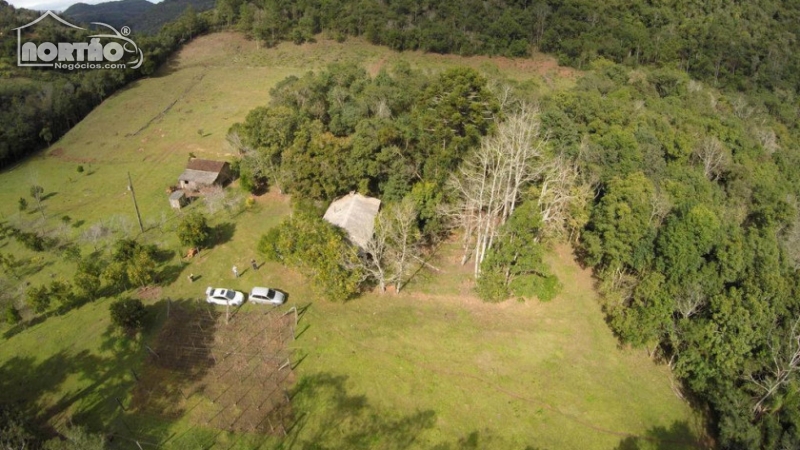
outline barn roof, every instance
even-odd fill
[[[180,181],[194,182],[198,184],[210,185],[214,183],[217,179],[219,175],[217,172],[200,171],[198,170],[186,169],[179,178],[179,182]]]
[[[210,172],[218,173],[222,171],[224,167],[227,163],[223,161],[218,161],[201,159],[197,158],[192,158],[188,163],[186,168],[192,170]]]
[[[381,201],[376,198],[367,197],[357,193],[350,193],[350,194],[334,201],[328,208],[324,216],[325,220],[344,229],[348,234],[352,242],[361,247],[364,248],[368,242],[372,237],[374,229],[374,222],[380,207]]]
[[[186,168],[179,178],[180,181],[194,182],[198,184],[210,185],[216,182],[221,172],[227,164],[226,162],[200,159],[194,158],[189,161]]]

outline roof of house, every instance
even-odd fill
[[[216,182],[221,172],[227,164],[226,162],[200,159],[195,158],[190,160],[185,170],[178,179],[181,181],[194,182],[198,184],[205,184],[210,185]]]
[[[219,173],[215,172],[202,171],[189,169],[186,169],[179,178],[179,182],[180,181],[194,182],[198,184],[205,184],[210,185],[214,183],[217,179],[219,177]]]
[[[223,161],[218,161],[201,159],[197,158],[192,158],[188,163],[186,168],[192,170],[212,172],[218,173],[222,171],[224,167],[227,163]]]
[[[325,220],[344,229],[348,234],[352,242],[361,247],[364,248],[372,237],[374,229],[374,222],[380,207],[381,201],[376,198],[367,197],[357,193],[352,193],[334,201],[328,208],[324,216]]]

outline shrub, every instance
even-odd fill
[[[476,292],[481,299],[488,302],[500,302],[508,298],[510,294],[504,275],[500,272],[496,270],[489,270],[482,273],[478,279],[476,285]]]
[[[81,253],[80,249],[77,245],[73,244],[68,244],[63,248],[61,256],[67,261],[72,262],[79,262],[81,259]]]
[[[22,318],[18,310],[11,304],[6,306],[4,314],[6,323],[13,325],[19,323],[22,319]]]
[[[108,448],[105,436],[101,433],[91,433],[86,428],[78,426],[66,428],[63,432],[63,440],[59,437],[46,441],[43,446],[43,450],[104,450]]]
[[[330,300],[346,300],[356,295],[359,291],[362,274],[356,249],[346,241],[342,231],[317,216],[297,210],[294,215],[277,227],[271,229],[259,240],[258,249],[267,259],[298,268],[311,279],[312,287],[321,295]]]
[[[45,240],[41,237],[34,233],[19,231],[21,230],[17,230],[14,234],[14,236],[19,243],[29,250],[33,251],[40,252],[44,251],[46,246]]]
[[[67,309],[75,305],[77,299],[75,295],[73,295],[72,286],[66,282],[58,280],[53,280],[48,287],[48,294],[51,299],[57,301],[61,308]]]
[[[556,297],[560,292],[562,287],[557,277],[553,275],[537,274],[532,274],[518,277],[514,279],[509,286],[514,295],[525,297],[530,297],[535,296],[541,301],[549,301]]]
[[[181,244],[191,247],[202,247],[208,240],[210,233],[210,228],[207,223],[206,217],[199,213],[193,213],[186,216],[178,226],[177,232]]]
[[[562,291],[562,286],[555,275],[550,275],[550,276],[538,278],[534,291],[539,300],[545,302],[549,301],[556,297]]]
[[[37,313],[41,313],[45,311],[49,308],[51,298],[49,293],[47,287],[43,286],[33,287],[28,290],[26,300],[29,306]]]
[[[144,321],[146,314],[146,310],[141,300],[128,298],[115,300],[109,307],[112,323],[116,326],[128,332],[134,332],[142,329],[144,325]]]

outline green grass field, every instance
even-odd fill
[[[481,303],[472,293],[468,270],[458,266],[455,245],[443,244],[430,261],[441,271],[422,271],[401,294],[368,294],[344,304],[317,299],[297,272],[267,262],[258,272],[248,268],[259,236],[289,213],[289,199],[271,192],[259,198],[253,207],[235,216],[222,212],[212,221],[226,231],[222,242],[186,263],[176,256],[181,250],[173,229],[178,214],[169,208],[165,189],[176,181],[190,153],[210,159],[231,159],[223,142],[228,128],[254,107],[268,103],[270,87],[288,75],[300,74],[335,61],[364,65],[371,73],[402,58],[425,71],[465,65],[553,90],[570,85],[576,75],[541,55],[525,61],[483,57],[469,58],[393,52],[355,40],[340,44],[328,41],[298,46],[287,44],[264,50],[235,34],[222,33],[199,38],[187,46],[156,77],[140,80],[109,98],[50,149],[0,173],[0,214],[8,222],[80,242],[86,253],[94,246],[80,238],[90,226],[103,221],[115,232],[104,242],[138,231],[126,179],[130,171],[147,231],[141,238],[175,252],[167,285],[142,294],[151,308],[151,325],[142,342],[130,342],[110,333],[107,309],[111,299],[103,298],[60,316],[52,314],[23,328],[3,325],[0,343],[0,390],[7,399],[20,401],[56,430],[69,422],[116,434],[114,448],[132,448],[134,438],[147,448],[346,448],[526,448],[573,449],[695,448],[703,430],[697,415],[672,392],[669,370],[652,362],[643,352],[621,349],[603,320],[589,272],[580,269],[567,248],[557,247],[547,257],[565,288],[559,297],[548,303],[509,301],[498,305]],[[165,316],[165,299],[197,301],[207,284],[246,290],[254,284],[275,286],[289,292],[289,305],[307,306],[294,345],[297,383],[293,392],[294,424],[286,437],[235,435],[208,428],[194,419],[207,402],[200,393],[185,400],[192,409],[179,417],[162,417],[121,410],[129,402],[136,375],[143,373],[147,350]],[[0,243],[0,252],[18,254],[24,280],[35,286],[60,277],[69,279],[74,268],[55,256],[31,253],[9,240]],[[32,183],[45,188],[44,221],[27,193]],[[27,286],[6,273],[7,284],[20,296]],[[29,211],[18,212],[17,199],[29,198]],[[257,314],[260,308],[246,304],[239,314]],[[243,275],[234,280],[230,271],[235,263]],[[186,278],[190,272],[200,279],[191,285]]]

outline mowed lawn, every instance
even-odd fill
[[[116,231],[114,236],[139,232],[126,182],[129,171],[147,229],[143,239],[175,252],[166,285],[143,296],[151,309],[151,326],[142,343],[127,342],[110,334],[106,298],[59,316],[52,315],[23,329],[0,328],[0,392],[9,399],[35,403],[38,416],[57,429],[70,421],[117,434],[115,448],[132,448],[134,438],[147,447],[176,448],[548,448],[552,449],[693,448],[702,430],[690,408],[672,392],[669,370],[652,362],[643,352],[621,349],[603,321],[589,273],[580,269],[567,248],[557,246],[548,257],[565,290],[549,303],[509,301],[498,305],[481,303],[471,292],[470,269],[458,266],[455,245],[444,244],[430,261],[439,270],[423,269],[402,294],[368,294],[344,304],[317,299],[299,273],[269,262],[256,271],[249,268],[259,237],[290,212],[289,199],[271,192],[257,199],[255,206],[235,216],[223,211],[211,220],[222,231],[219,243],[188,262],[176,256],[181,250],[173,231],[178,215],[168,207],[166,188],[175,182],[191,152],[201,158],[231,159],[224,142],[227,129],[253,108],[268,103],[270,88],[281,79],[336,62],[360,64],[372,73],[401,58],[427,71],[465,65],[553,90],[573,82],[575,74],[541,55],[529,60],[445,57],[415,53],[400,54],[356,40],[340,44],[328,41],[298,46],[287,44],[265,50],[235,34],[221,33],[196,39],[156,76],[136,82],[112,96],[51,148],[0,173],[0,216],[13,224],[44,229],[80,242],[86,254],[93,245],[78,239],[92,225],[102,221]],[[205,427],[188,406],[202,409],[206,401],[199,393],[186,400],[187,412],[181,417],[163,417],[126,411],[135,377],[145,372],[146,344],[151,344],[166,313],[164,299],[198,301],[207,285],[247,290],[254,285],[270,285],[289,292],[289,304],[305,308],[294,345],[297,383],[292,393],[295,421],[287,436],[232,435]],[[51,255],[34,254],[9,241],[0,245],[0,252],[18,254],[25,267],[25,280],[36,286],[58,277],[70,278],[74,267]],[[31,184],[41,185],[50,196],[43,202],[47,219],[40,222],[38,212],[17,212],[17,199],[27,196]],[[246,304],[239,314],[258,314],[264,308]],[[233,280],[231,266],[237,265],[243,276]],[[199,278],[193,284],[186,280],[189,272]]]

